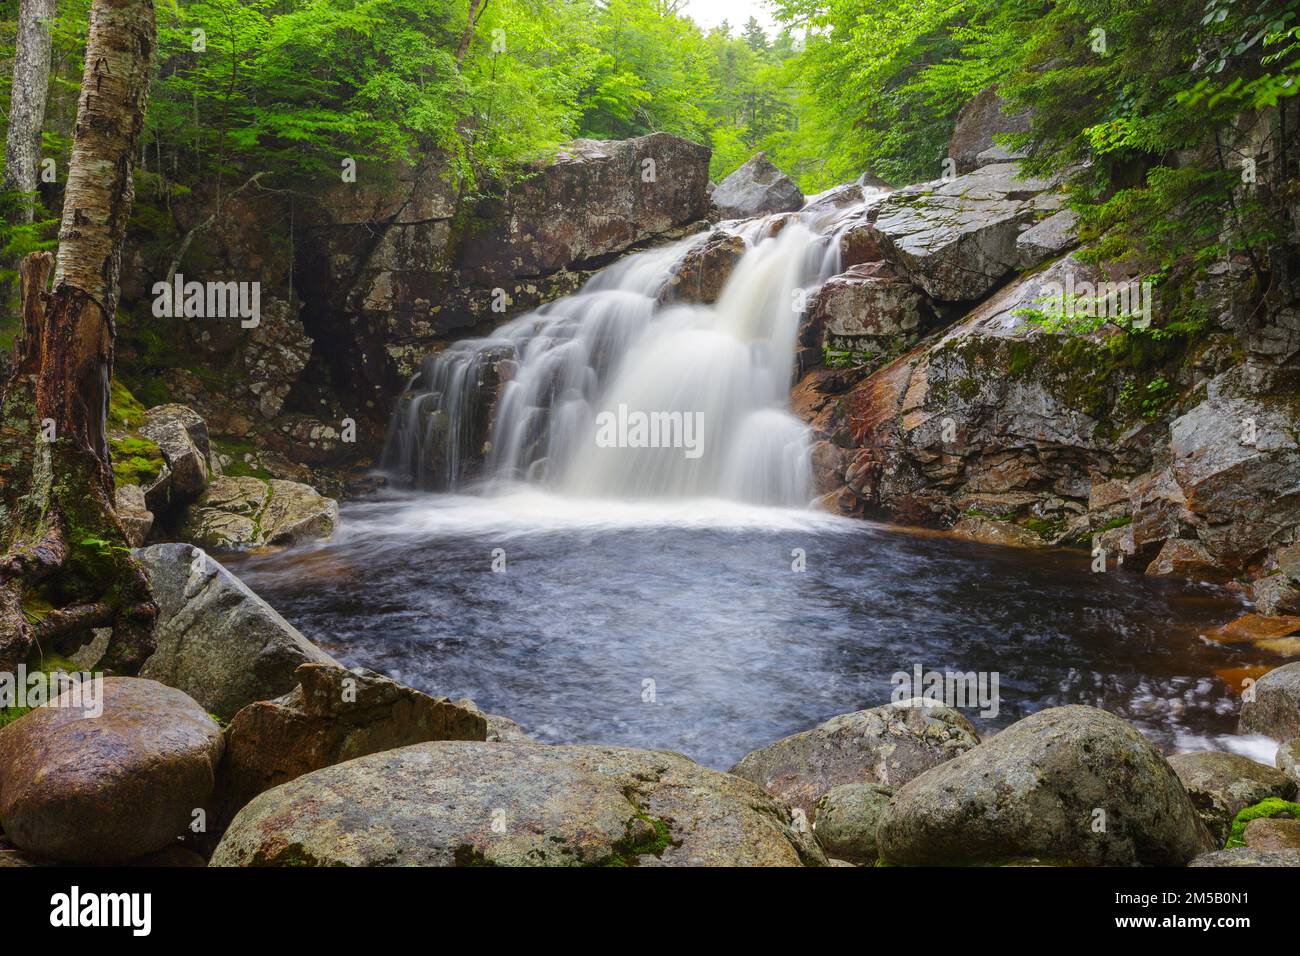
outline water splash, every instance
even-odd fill
[[[840,271],[840,236],[880,194],[853,186],[811,199],[801,212],[721,224],[721,229],[743,238],[746,247],[713,305],[659,305],[656,299],[675,268],[702,235],[628,257],[595,275],[580,291],[504,324],[487,337],[458,342],[426,360],[394,412],[382,463],[399,477],[425,490],[506,490],[523,482],[576,498],[715,498],[760,505],[804,507],[812,494],[808,428],[788,411],[798,327],[806,301],[820,284]],[[601,441],[603,424],[632,415],[655,419],[654,442],[633,429],[620,428],[617,442]],[[699,424],[696,454],[683,441],[682,422]]]

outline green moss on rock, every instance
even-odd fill
[[[1300,820],[1300,804],[1274,797],[1270,797],[1258,803],[1240,810],[1233,820],[1224,849],[1245,847],[1244,834],[1247,826],[1252,820],[1287,816]]]

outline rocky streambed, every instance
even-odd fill
[[[1090,705],[1047,707],[996,731],[978,729],[962,712],[920,699],[897,700],[845,713],[757,748],[724,772],[662,748],[541,743],[510,719],[485,713],[470,700],[430,696],[372,671],[346,668],[300,633],[215,560],[189,545],[172,543],[140,552],[160,598],[159,648],[139,678],[104,678],[97,713],[68,697],[36,709],[0,729],[0,863],[11,866],[69,863],[134,863],[146,865],[811,865],[840,864],[1300,865],[1297,739],[1278,747],[1271,766],[1239,754],[1200,751],[1168,758],[1127,720]],[[1254,686],[1240,715],[1241,730],[1278,739],[1300,735],[1300,663],[1273,669]]]

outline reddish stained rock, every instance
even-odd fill
[[[353,671],[331,665],[307,662],[294,671],[300,685],[277,700],[255,702],[238,711],[226,732],[226,757],[221,766],[216,799],[219,823],[226,823],[256,795],[312,771],[370,754],[431,740],[486,740],[487,721],[482,713],[453,704],[449,699],[429,696],[368,670]]]
[[[86,707],[67,706],[73,699],[68,691],[53,704],[35,709],[0,732],[0,826],[16,848],[36,856],[71,863],[122,862],[164,849],[189,828],[195,810],[207,806],[224,746],[219,726],[190,696],[151,680],[113,676],[102,680],[103,714],[94,718]]]

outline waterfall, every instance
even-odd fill
[[[500,490],[524,481],[570,496],[632,499],[709,497],[763,505],[806,506],[812,494],[808,428],[787,410],[795,369],[796,335],[807,301],[820,284],[840,271],[840,237],[881,194],[853,185],[810,199],[801,212],[720,224],[721,229],[743,239],[745,248],[713,305],[656,303],[674,269],[705,234],[628,256],[592,277],[581,290],[503,324],[485,338],[460,341],[426,359],[394,411],[383,459],[385,469],[428,490]]]

